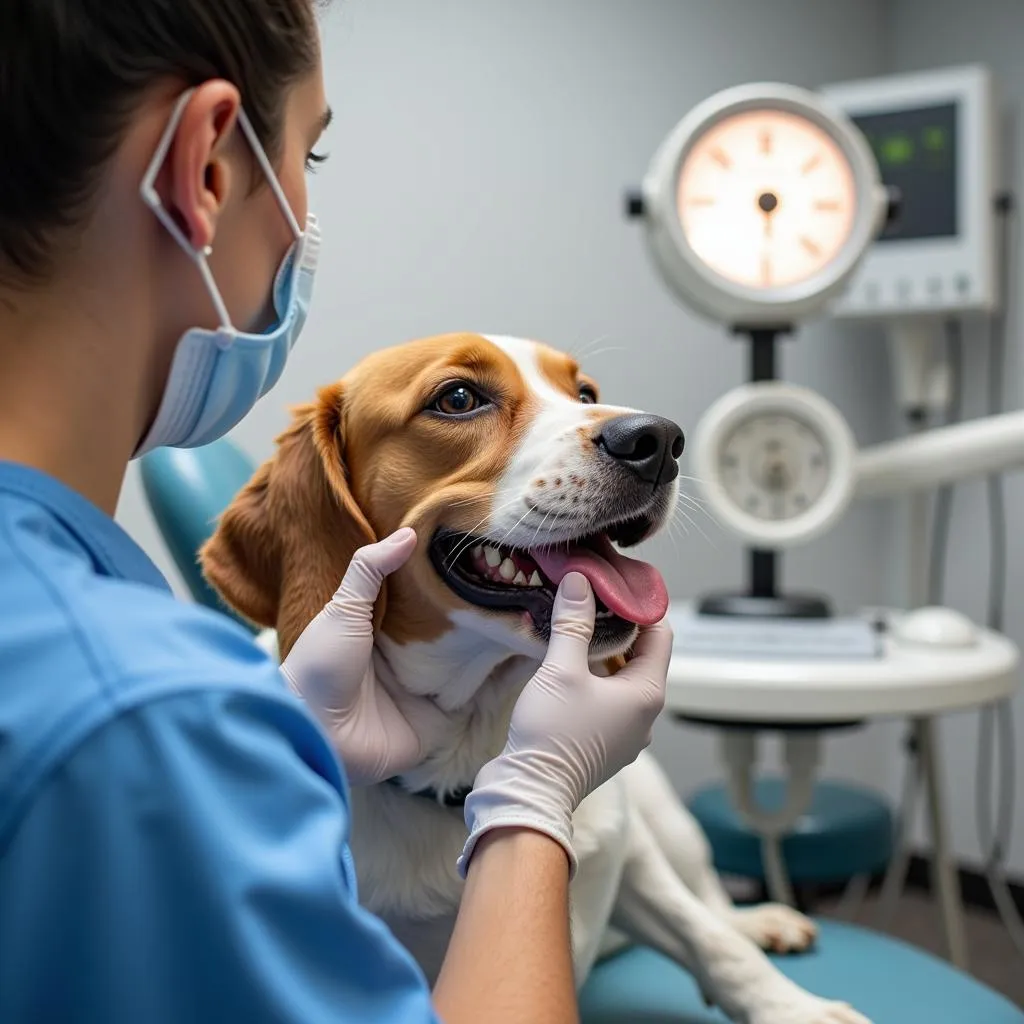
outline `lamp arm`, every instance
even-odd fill
[[[983,476],[1024,466],[1024,411],[1017,411],[934,429],[915,436],[862,449],[857,455],[854,472],[856,497],[886,496],[939,486],[972,477]]]

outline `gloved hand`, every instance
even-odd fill
[[[667,672],[672,648],[672,632],[666,621],[640,632],[631,661],[612,677],[598,677],[589,669],[588,650],[595,623],[595,601],[588,581],[579,573],[568,573],[561,582],[554,605],[549,649],[542,665],[527,684],[514,707],[506,745],[500,755],[483,766],[465,803],[465,817],[470,833],[457,867],[464,878],[475,845],[482,835],[496,827],[523,826],[548,834],[565,848],[573,877],[577,861],[572,848],[572,815],[583,798],[632,761],[650,742],[652,725],[664,705]]]
[[[371,785],[410,769],[422,761],[447,719],[431,700],[409,694],[400,688],[389,690],[375,675],[373,663],[373,609],[385,577],[404,565],[416,547],[416,533],[405,527],[380,542],[356,550],[337,592],[323,610],[309,623],[280,667],[293,691],[307,702],[330,736],[353,785]]]

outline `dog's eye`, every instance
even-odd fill
[[[597,392],[590,384],[581,384],[579,388],[579,398],[582,404],[596,404],[598,400]]]
[[[478,409],[483,403],[477,394],[467,386],[461,384],[449,388],[438,397],[433,404],[433,408],[440,413],[451,416],[465,415]]]

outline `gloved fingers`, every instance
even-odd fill
[[[397,712],[409,726],[416,740],[416,749],[409,754],[408,762],[396,767],[394,773],[405,771],[419,764],[427,754],[438,747],[451,732],[451,721],[448,715],[429,697],[410,694],[406,691],[391,695]]]
[[[450,730],[449,718],[428,698],[406,694],[395,700],[382,690],[378,695],[376,712],[368,712],[365,706],[353,715],[332,724],[332,735],[348,771],[350,784],[362,786],[374,784],[417,767],[431,750],[436,749]]]
[[[353,735],[351,731],[343,727],[332,729],[332,736],[336,752],[344,764],[349,785],[355,787],[363,787],[377,784],[392,776],[388,759],[389,750],[381,743],[375,742],[363,734]]]
[[[624,668],[615,673],[614,679],[627,683],[642,682],[653,689],[653,695],[663,702],[668,671],[673,649],[673,632],[667,621],[663,620],[653,626],[642,628],[635,644],[633,656]]]
[[[372,672],[368,671],[373,642],[373,608],[385,576],[403,565],[415,548],[416,536],[413,530],[404,528],[382,541],[359,549],[352,558],[341,584],[331,600],[307,626],[280,667],[292,690],[301,694],[320,714],[343,717],[355,713],[362,695],[372,691]]]
[[[329,615],[342,613],[360,615],[369,618],[385,577],[400,568],[410,557],[416,546],[417,540],[415,531],[410,528],[402,528],[381,541],[358,549],[353,556],[342,582],[325,610]]]
[[[588,653],[595,626],[596,603],[589,581],[580,573],[570,572],[561,581],[557,590],[552,612],[550,641],[544,661],[547,665],[562,668],[583,668],[589,671]]]

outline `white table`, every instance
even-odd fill
[[[950,851],[934,716],[949,711],[975,708],[1010,697],[1016,689],[1020,651],[1011,641],[993,632],[978,630],[975,644],[957,649],[904,643],[889,633],[883,635],[881,656],[873,659],[827,660],[745,659],[676,653],[670,665],[666,708],[671,714],[705,721],[719,729],[732,799],[744,820],[765,838],[766,874],[777,879],[775,898],[787,898],[788,882],[779,851],[779,839],[808,807],[819,754],[819,732],[842,724],[892,716],[909,717],[913,720],[919,767],[926,785],[936,884],[951,961],[963,969],[967,962],[959,884]],[[751,726],[783,730],[789,778],[787,807],[769,817],[755,807],[751,792],[756,756],[756,732]],[[672,605],[670,620],[693,614],[689,604]],[[900,613],[884,612],[883,618],[891,627]]]

